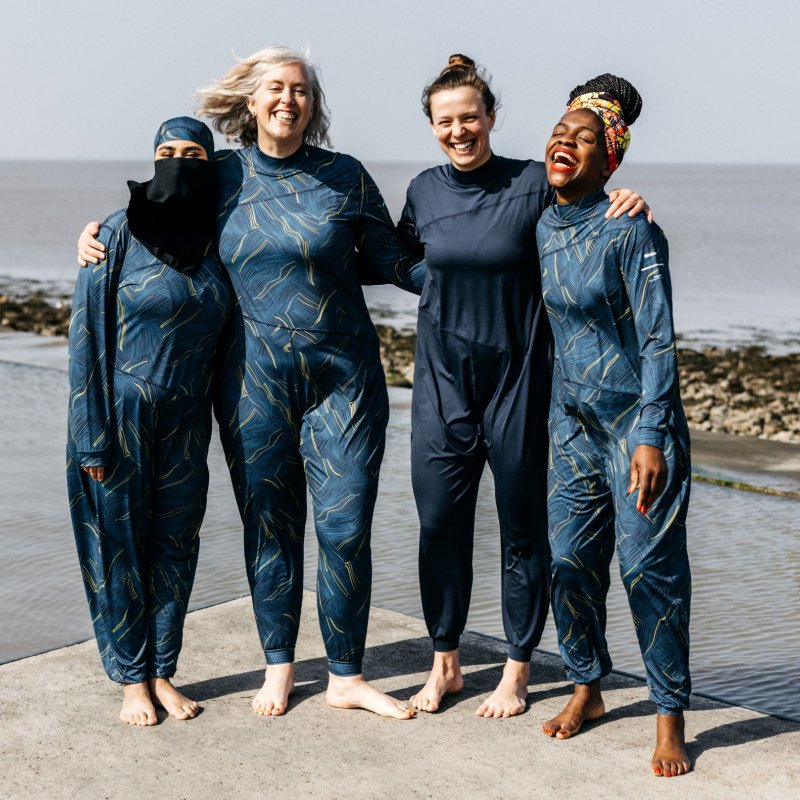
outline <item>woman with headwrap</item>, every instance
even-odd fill
[[[615,545],[657,715],[657,742],[651,764],[654,775],[682,775],[691,768],[685,748],[683,712],[689,705],[689,618],[691,587],[685,524],[690,484],[689,433],[679,395],[667,243],[660,229],[639,218],[607,219],[605,183],[624,157],[630,138],[628,127],[639,116],[641,97],[627,81],[605,74],[573,90],[566,112],[553,130],[545,151],[547,176],[557,200],[543,215],[537,229],[544,299],[555,342],[554,378],[550,416],[551,460],[548,491],[548,513],[553,564],[552,603],[561,653],[575,691],[561,714],[543,724],[545,734],[564,739],[576,734],[585,721],[599,719],[605,710],[599,684],[612,668],[605,637],[606,601],[610,563]]]
[[[538,644],[548,612],[550,565],[546,520],[547,422],[550,378],[548,326],[542,306],[535,232],[538,219],[552,201],[543,163],[505,158],[492,152],[490,139],[498,105],[487,76],[467,57],[457,53],[423,92],[423,109],[449,164],[426,170],[411,182],[400,228],[427,262],[428,276],[420,303],[412,412],[411,472],[420,523],[419,573],[423,611],[433,645],[434,664],[426,684],[410,699],[417,709],[434,713],[445,695],[459,690],[464,684],[459,662],[459,639],[465,628],[470,603],[476,499],[481,476],[488,462],[493,474],[501,541],[502,619],[508,642],[508,657],[499,686],[476,710],[479,716],[500,718],[518,714],[525,710],[531,653]],[[641,198],[621,189],[613,204],[604,204],[608,214],[640,211]]]
[[[171,685],[182,643],[183,622],[197,564],[199,531],[205,509],[208,478],[206,459],[211,434],[211,395],[214,351],[233,304],[230,289],[213,247],[216,182],[209,156],[213,151],[213,136],[206,125],[186,116],[163,122],[155,137],[155,176],[143,184],[130,181],[130,205],[103,221],[99,237],[107,253],[95,267],[80,270],[75,290],[69,336],[70,395],[67,471],[71,515],[84,583],[100,654],[108,677],[124,686],[121,721],[146,727],[157,723],[155,704],[180,720],[195,717],[200,707]]]

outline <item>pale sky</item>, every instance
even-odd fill
[[[492,141],[493,151],[508,156],[541,158],[547,136],[574,85],[602,72],[618,73],[636,85],[644,99],[643,113],[633,129],[628,162],[739,163],[800,163],[800,149],[792,143],[800,129],[800,105],[797,100],[800,5],[796,0],[643,0],[613,3],[584,0],[547,4],[520,0],[374,1],[242,0],[175,2],[96,0],[4,0],[0,26],[0,158],[150,159],[153,133],[162,119],[193,111],[192,92],[224,73],[235,60],[272,43],[311,48],[312,57],[320,66],[333,121],[331,132],[335,148],[368,161],[438,162],[443,159],[419,106],[423,85],[440,71],[453,51],[466,53],[488,69],[504,103]]]

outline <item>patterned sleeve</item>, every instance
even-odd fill
[[[108,466],[107,458],[112,434],[110,386],[115,308],[114,292],[125,249],[120,242],[125,219],[124,214],[117,213],[102,224],[98,238],[106,247],[106,258],[98,264],[80,269],[74,293],[69,332],[69,374],[70,392],[69,415],[69,434],[76,448],[80,466]]]
[[[372,179],[363,167],[359,164],[360,200],[356,245],[360,255],[372,270],[376,271],[390,282],[416,294],[421,294],[427,270],[423,257],[411,247],[398,232],[393,223],[379,190]]]
[[[623,243],[621,268],[630,304],[639,346],[642,390],[642,407],[638,431],[638,444],[652,445],[663,450],[668,422],[678,393],[678,380],[676,350],[672,310],[671,286],[668,264],[668,248],[666,239],[658,226],[637,221],[630,229]]]

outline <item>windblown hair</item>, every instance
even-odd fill
[[[195,113],[212,119],[214,128],[224,135],[228,141],[236,141],[247,147],[257,142],[258,131],[256,121],[247,106],[247,101],[252,98],[262,82],[265,74],[276,67],[296,63],[302,65],[308,82],[312,101],[311,117],[303,135],[303,141],[312,145],[332,145],[328,136],[330,116],[317,67],[311,62],[307,53],[285,47],[271,46],[242,59],[214,84],[197,91],[196,96],[198,103]]]
[[[620,104],[625,123],[629,126],[635,122],[641,112],[642,104],[642,99],[639,93],[633,85],[625,79],[606,73],[590,80],[585,83],[574,88],[568,97],[570,101],[583,94],[594,92],[611,95]]]
[[[488,115],[500,108],[500,95],[495,95],[490,86],[491,76],[481,68],[469,57],[461,54],[454,54],[449,57],[448,64],[433,81],[424,88],[421,99],[424,112],[431,121],[431,98],[438,92],[468,86],[476,89],[481,96]]]

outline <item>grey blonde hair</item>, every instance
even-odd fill
[[[266,73],[278,66],[297,63],[302,65],[311,91],[312,106],[311,117],[302,138],[304,142],[313,145],[332,145],[328,136],[330,116],[317,67],[310,61],[308,52],[302,52],[288,47],[270,46],[242,59],[215,83],[196,92],[198,115],[212,119],[214,128],[225,136],[227,140],[240,142],[244,147],[257,143],[258,131],[256,121],[247,106],[247,101],[252,98],[261,84]]]

